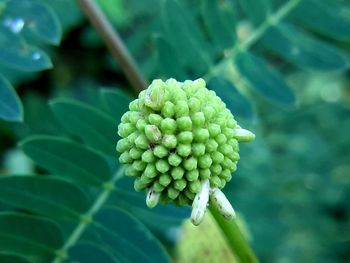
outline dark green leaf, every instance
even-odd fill
[[[49,261],[55,253],[55,251],[61,247],[63,243],[62,233],[56,224],[50,220],[34,216],[24,214],[9,212],[2,212],[0,215],[0,252],[20,256],[24,256],[31,261],[44,263]]]
[[[172,44],[182,60],[182,62],[197,74],[204,74],[210,65],[206,52],[202,52],[205,50],[205,38],[197,23],[189,9],[186,8],[183,1],[167,0],[164,4],[162,11],[162,24],[164,31],[164,38]]]
[[[269,29],[264,35],[262,39],[264,44],[273,52],[290,62],[303,69],[308,70],[328,71],[337,70],[345,70],[348,66],[348,56],[340,50],[333,46],[319,40],[312,36],[302,32],[295,27],[285,24],[280,24],[280,25]]]
[[[100,154],[79,144],[73,142],[59,137],[49,136],[34,136],[25,140],[20,144],[25,153],[31,158],[40,166],[45,168],[53,173],[74,181],[78,183],[84,183],[94,185],[99,185],[110,178],[111,174],[108,164]]]
[[[70,259],[74,262],[94,263],[98,262],[109,263],[116,263],[123,262],[122,257],[118,255],[118,257],[115,256],[108,251],[108,249],[104,248],[103,245],[95,242],[80,241],[69,251]],[[116,246],[115,251],[117,251],[121,248],[117,247]]]
[[[239,71],[243,77],[247,79],[252,86],[254,88],[262,95],[269,100],[274,103],[287,106],[291,106],[295,104],[295,97],[292,90],[291,90],[277,70],[272,67],[265,61],[261,58],[250,53],[239,53],[235,58],[235,62]]]
[[[0,262],[3,263],[31,263],[24,258],[16,255],[14,255],[4,253],[0,253]]]
[[[188,75],[185,73],[184,69],[185,63],[179,58],[181,57],[177,55],[177,52],[171,44],[167,42],[164,38],[160,37],[154,37],[154,41],[156,46],[158,63],[159,65],[161,74],[165,76],[166,77],[173,77],[180,81],[182,81],[186,80]]]
[[[302,25],[312,30],[317,32],[331,37],[335,39],[346,40],[350,40],[350,10],[349,6],[346,6],[338,1],[330,0],[305,0],[300,3],[298,8],[292,13],[292,18],[294,19]]]
[[[171,227],[175,227],[180,225],[184,219],[190,217],[190,209],[186,209],[189,207],[178,207],[170,205],[159,205],[152,209],[149,209],[145,204],[145,194],[141,193],[135,192],[133,186],[133,182],[127,177],[123,177],[118,181],[117,186],[114,192],[108,201],[108,205],[121,208],[127,211],[137,218],[153,230],[160,234],[164,236],[167,234],[167,230]]]
[[[208,88],[215,91],[218,96],[224,101],[227,106],[235,116],[237,115],[241,117],[249,119],[253,118],[254,114],[251,104],[245,97],[238,92],[233,83],[226,79],[221,77],[216,77],[209,80],[208,84]]]
[[[270,11],[269,1],[267,0],[239,0],[239,3],[245,13],[248,17],[249,21],[251,21],[256,25],[260,25],[266,18]]]
[[[77,187],[67,181],[50,176],[0,176],[0,201],[8,205],[16,208],[28,210],[37,213],[59,219],[79,218],[82,214],[88,210],[89,204],[87,196]]]
[[[115,121],[118,123],[125,112],[129,110],[129,104],[132,100],[133,99],[124,92],[120,90],[104,89],[100,92],[100,94],[105,105],[107,109]]]
[[[121,262],[147,262],[151,263],[156,262],[169,262],[168,256],[157,240],[148,229],[137,220],[122,210],[113,208],[108,208],[99,212],[95,217],[94,227],[90,229],[87,237],[104,244],[104,248],[108,250],[114,256],[121,259]]]
[[[0,118],[9,121],[22,121],[23,119],[23,111],[21,102],[15,91],[9,82],[0,75]]]
[[[37,71],[47,69],[52,67],[52,64],[48,56],[41,50],[35,47],[31,46],[24,42],[20,37],[3,26],[0,26],[0,63],[1,63],[9,67],[25,71]]]
[[[235,25],[230,23],[230,21],[227,21],[225,16],[220,8],[220,1],[214,0],[203,0],[202,12],[203,20],[211,40],[215,48],[216,52],[223,53],[224,49],[232,46],[235,39],[235,34],[234,27]]]
[[[117,126],[120,120],[115,120],[102,111],[87,104],[75,100],[62,98],[54,100],[50,105],[56,117],[64,128],[71,134],[83,140],[88,145],[97,150],[109,155],[116,156],[115,147],[117,139]]]
[[[43,4],[34,1],[22,0],[11,0],[6,3],[5,9],[2,15],[3,19],[3,24],[7,26],[12,32],[17,34],[21,33],[22,29],[27,30],[44,41],[53,44],[58,44],[60,40],[61,36],[61,30],[60,25],[56,16],[54,12],[47,6]]]

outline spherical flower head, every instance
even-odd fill
[[[128,112],[123,115],[118,130],[120,138],[117,144],[117,150],[120,154],[119,161],[127,166],[126,175],[135,177],[134,187],[136,191],[147,190],[146,204],[150,207],[154,207],[158,202],[167,203],[173,202],[178,205],[192,205],[192,222],[196,225],[200,223],[205,213],[208,201],[217,207],[224,217],[229,219],[234,216],[234,211],[221,190],[232,177],[232,173],[236,170],[239,157],[239,142],[248,142],[254,139],[255,135],[239,126],[225,104],[214,92],[207,89],[204,79],[192,81],[179,82],[174,79],[164,81],[155,79],[148,88],[140,93],[137,99],[130,103]]]

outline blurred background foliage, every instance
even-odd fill
[[[242,228],[261,262],[350,262],[350,256],[350,137],[350,85],[349,62],[350,40],[350,3],[345,0],[167,0],[97,0],[98,4],[121,35],[146,80],[171,77],[181,80],[203,77],[225,102],[243,126],[255,132],[258,138],[253,144],[242,146],[239,168],[232,181],[224,190],[238,213]],[[88,207],[99,192],[94,180],[103,181],[119,170],[114,149],[117,123],[128,102],[135,94],[99,36],[84,17],[75,1],[67,0],[1,0],[0,5],[0,119],[0,154],[2,174],[40,174],[53,173],[55,177],[44,182],[36,182],[37,178],[0,178],[0,226],[12,223],[12,229],[18,229],[21,222],[33,220],[32,225],[45,225],[53,233],[51,222],[57,223],[62,231],[61,240],[53,237],[50,244],[55,250],[61,247],[77,221],[65,221],[39,202],[36,209],[31,201],[36,200],[35,191],[46,186],[48,199],[57,202],[49,192],[65,195],[64,189],[75,187],[76,194],[87,195],[86,202],[78,206],[67,197],[67,206],[78,215]],[[117,187],[95,219],[120,237],[102,236],[97,226],[88,231],[71,253],[73,258],[87,263],[86,251],[93,253],[90,257],[101,262],[113,262],[121,256],[132,261],[137,260],[117,245],[127,239],[137,256],[146,239],[150,254],[141,256],[150,262],[163,262],[177,254],[180,262],[202,262],[215,248],[210,245],[216,237],[225,252],[224,240],[212,228],[214,224],[209,217],[201,231],[208,231],[208,235],[197,235],[192,226],[180,227],[180,223],[188,214],[188,210],[175,207],[160,207],[154,210],[145,209],[143,194],[134,193],[131,182],[124,178],[117,182]],[[44,262],[53,255],[44,253],[42,258],[33,257],[34,248],[13,251],[7,247],[0,257],[5,262]],[[80,177],[75,170],[67,171],[41,151],[63,157],[67,161],[85,168]],[[218,252],[214,257],[217,261],[234,260],[234,256]],[[23,218],[22,209],[42,216],[35,218]],[[39,236],[37,242],[46,242],[51,238]],[[122,224],[131,231],[127,234],[120,228]],[[3,237],[7,232],[0,227],[0,233]],[[194,243],[202,245],[192,250]],[[22,191],[28,194],[17,198]],[[91,175],[89,181],[85,176],[87,172]]]

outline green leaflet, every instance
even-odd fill
[[[0,253],[0,262],[5,263],[31,263],[23,257],[16,255],[9,254],[5,253]]]
[[[62,34],[60,25],[56,16],[54,12],[49,7],[44,4],[33,1],[23,0],[11,0],[6,3],[6,6],[1,16],[4,18],[4,24],[8,26],[12,31],[19,34],[22,30],[37,37],[41,40],[46,42],[50,44],[57,44],[60,42],[61,34]]]
[[[232,82],[222,77],[215,77],[209,80],[208,85],[209,89],[214,90],[219,97],[225,102],[227,106],[234,114],[244,118],[251,119],[254,117],[254,112],[251,104],[248,99],[238,92],[238,91]]]
[[[60,123],[70,134],[79,138],[85,142],[86,144],[99,151],[105,154],[115,156],[116,129],[117,125],[116,121],[104,112],[87,104],[71,99],[57,99],[52,101],[50,105],[56,117]]]
[[[280,73],[271,66],[263,59],[259,57],[247,52],[248,53],[240,53],[235,57],[234,62],[242,76],[248,80],[252,87],[256,89],[260,94],[274,103],[285,106],[293,106],[295,102],[295,97],[292,91],[286,83]]]
[[[23,112],[22,105],[15,91],[9,82],[1,75],[0,76],[0,118],[9,121],[22,121],[23,119]]]
[[[113,118],[115,120],[120,120],[123,114],[128,110],[129,106],[129,104],[132,100],[133,99],[124,92],[120,90],[115,89],[104,89],[100,91],[100,95],[105,106],[106,106],[107,110]]]
[[[305,70],[328,71],[343,70],[348,67],[348,56],[339,49],[331,45],[303,32],[292,25],[285,24],[281,24],[277,26],[270,28],[263,37],[262,39],[265,46],[282,58]]]
[[[18,209],[30,210],[36,213],[58,219],[66,219],[79,218],[82,214],[88,210],[89,204],[88,198],[84,192],[74,185],[60,178],[51,176],[0,176],[0,198],[1,202]]]
[[[21,142],[21,146],[25,153],[31,158],[40,166],[50,171],[50,172],[66,178],[67,180],[71,180],[81,184],[96,185],[100,185],[109,179],[111,175],[110,169],[106,161],[99,153],[73,142],[59,137],[49,136],[33,136]]]
[[[3,253],[7,253],[13,255],[23,256],[32,261],[45,263],[55,254],[55,250],[59,248],[63,243],[62,233],[56,224],[51,220],[29,215],[12,212],[0,212],[0,251]]]

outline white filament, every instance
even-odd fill
[[[195,225],[199,225],[202,221],[204,217],[209,199],[210,185],[208,178],[201,183],[201,187],[200,191],[196,195],[192,204],[191,222]]]

